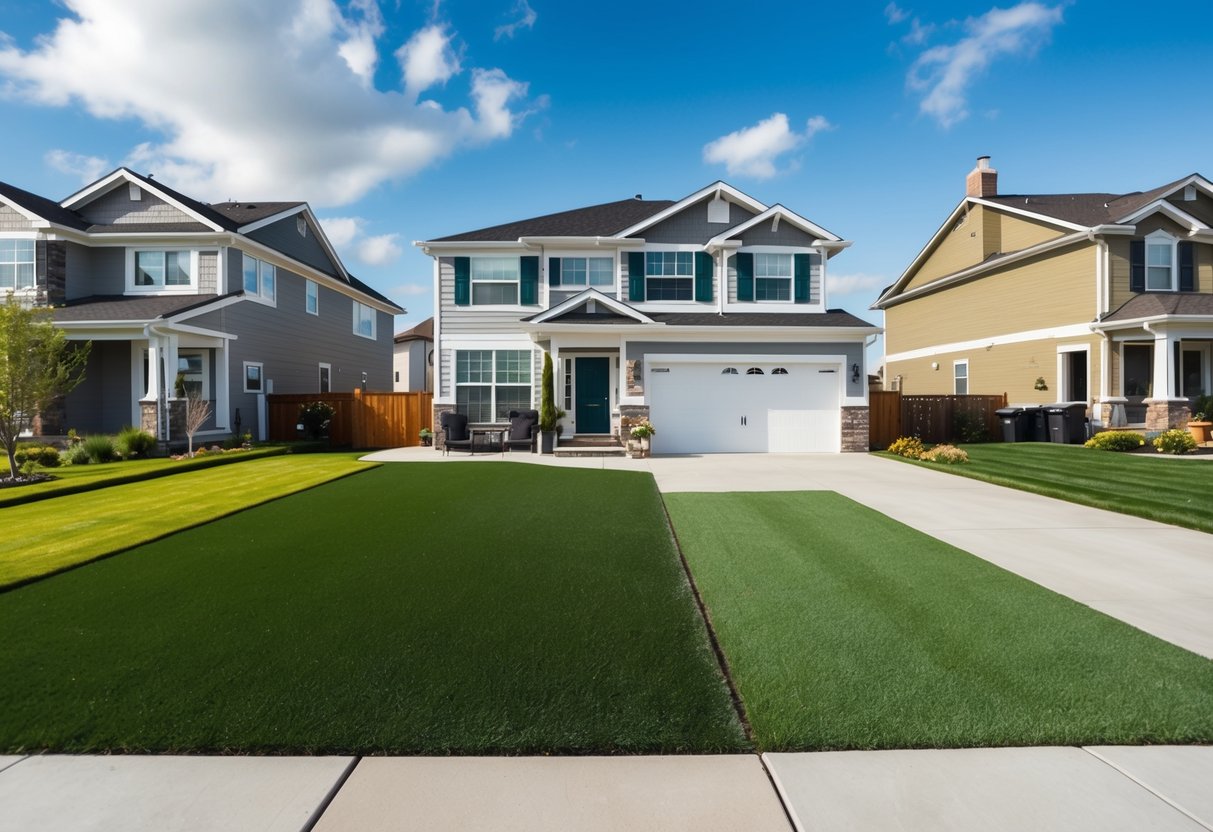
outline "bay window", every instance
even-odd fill
[[[455,379],[457,411],[467,415],[469,422],[504,422],[508,420],[510,410],[531,410],[532,394],[532,352],[525,350],[457,350],[455,356]]]

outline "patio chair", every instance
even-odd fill
[[[533,453],[535,449],[535,439],[537,435],[539,415],[537,410],[513,411],[509,412],[510,427],[504,444],[512,451],[524,449]]]
[[[472,453],[472,441],[468,429],[468,420],[466,415],[451,411],[442,413],[440,419],[443,432],[443,454],[448,454],[451,449],[461,449]]]

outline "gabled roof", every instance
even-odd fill
[[[614,236],[621,230],[643,219],[655,215],[675,203],[668,200],[628,199],[531,218],[438,238],[428,242],[511,242],[523,237],[547,237],[556,236],[579,237]]]
[[[84,230],[88,224],[75,212],[64,208],[59,204],[48,199],[0,181],[0,201],[11,204],[21,213],[38,217],[49,222],[79,230]]]
[[[206,306],[220,298],[217,294],[203,295],[155,296],[91,296],[70,301],[67,305],[54,309],[53,315],[55,323],[117,321],[148,321],[165,318],[198,307]]]
[[[434,341],[433,328],[434,320],[432,316],[413,327],[394,336],[394,343],[402,343],[415,340],[423,340]]]
[[[125,181],[136,183],[193,218],[213,231],[235,231],[239,227],[227,218],[207,205],[176,191],[149,177],[143,176],[125,167],[121,167],[65,199],[61,204],[65,208],[76,210],[108,193]]]
[[[559,304],[522,320],[529,323],[541,323],[580,322],[593,322],[600,319],[604,322],[611,318],[622,322],[645,324],[654,322],[652,317],[641,312],[628,304],[609,296],[594,288],[586,288]],[[592,301],[608,310],[604,313],[583,313],[578,311]]]
[[[733,201],[756,213],[760,213],[768,209],[766,205],[722,181],[718,181],[670,205],[665,209],[618,232],[618,236],[633,236],[654,225],[711,196],[722,198],[728,196]]]
[[[764,222],[779,218],[807,233],[822,240],[830,242],[842,242],[841,238],[781,205],[776,204],[740,224],[717,235],[708,244],[720,244],[726,240],[734,238],[748,230]]]

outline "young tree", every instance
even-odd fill
[[[203,400],[197,392],[191,390],[186,394],[184,418],[185,428],[188,439],[188,447],[189,456],[193,457],[193,440],[194,436],[211,415],[211,405],[209,401]]]
[[[32,418],[56,398],[67,394],[81,382],[91,343],[69,343],[62,330],[54,327],[50,308],[25,308],[10,295],[6,303],[0,304],[0,440],[8,456],[11,478],[17,478],[15,455],[17,441],[21,431],[30,425]]]

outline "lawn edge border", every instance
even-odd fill
[[[301,828],[299,832],[312,832],[320,821],[363,759],[363,755],[354,755],[344,770]]]
[[[124,553],[148,544],[154,543],[184,531],[190,530],[293,495],[304,493],[318,487],[361,473],[380,467],[381,463],[368,461],[366,468],[353,470],[303,488],[246,505],[200,521],[179,527],[106,553],[101,554],[48,572],[0,585],[0,595],[22,588],[41,581]],[[362,462],[361,458],[354,461]]]
[[[732,674],[730,665],[717,636],[710,614],[692,573],[668,510],[663,493],[657,490],[666,522],[677,552],[681,566],[707,634],[709,643],[729,692],[730,698],[746,739],[752,749],[757,749],[753,729],[744,704]]]

